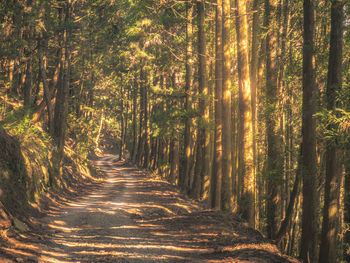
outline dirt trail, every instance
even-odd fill
[[[158,180],[132,167],[125,166],[117,162],[115,157],[107,156],[95,162],[106,174],[103,184],[87,195],[77,200],[64,203],[64,206],[50,212],[47,217],[40,219],[42,225],[48,230],[44,231],[37,259],[32,262],[270,262],[298,262],[280,254],[275,246],[271,244],[257,232],[245,227],[239,220],[215,211],[201,209],[199,204],[186,198],[177,192],[173,186],[162,180]]]

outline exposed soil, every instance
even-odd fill
[[[178,192],[175,187],[165,181],[157,179],[146,173],[117,161],[114,156],[106,156],[96,161],[96,165],[106,174],[104,180],[84,189],[78,198],[75,193],[71,198],[63,198],[59,202],[53,203],[47,208],[47,215],[39,220],[40,226],[35,230],[23,234],[7,233],[10,244],[4,245],[0,251],[7,259],[3,262],[267,262],[299,262],[281,254],[273,244],[261,236],[258,232],[246,227],[244,223],[234,216],[223,214],[217,211],[206,210],[198,203],[190,200]]]

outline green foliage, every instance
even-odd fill
[[[73,138],[72,145],[76,155],[80,157],[81,159],[86,160],[88,159],[88,154],[94,150],[96,146],[95,143],[95,139],[97,135],[98,129],[98,125],[97,120],[87,117],[83,117],[78,118],[75,114],[71,113],[68,117],[67,122],[69,125],[67,133],[68,133],[69,138]]]
[[[345,110],[340,108],[336,108],[335,111],[328,110],[324,110],[317,113],[316,116],[318,119],[318,130],[320,138],[329,142],[336,142],[342,144],[349,143],[350,121],[350,112],[345,111]]]
[[[52,150],[52,141],[50,137],[42,128],[39,123],[34,123],[32,117],[33,108],[21,107],[19,109],[11,111],[7,113],[3,122],[1,123],[10,135],[15,136],[21,142],[22,154],[26,163],[28,179],[27,177],[26,189],[28,200],[32,202],[38,202],[39,194],[44,191],[49,187],[50,177],[49,171],[51,170],[51,162],[50,158]]]

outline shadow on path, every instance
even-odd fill
[[[231,216],[222,214],[217,211],[203,210],[199,204],[186,198],[177,192],[176,188],[164,181],[156,179],[133,167],[125,166],[112,156],[107,156],[96,161],[96,165],[101,168],[106,175],[103,183],[91,190],[89,194],[77,200],[63,202],[60,207],[50,210],[47,217],[40,220],[43,225],[48,227],[40,241],[35,246],[40,247],[40,253],[33,253],[33,262],[207,262],[297,262],[280,254],[276,247],[254,230],[244,227],[243,223]]]

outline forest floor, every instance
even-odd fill
[[[100,168],[105,175],[101,181],[88,187],[69,197],[62,198],[56,202],[52,201],[46,208],[46,215],[37,220],[36,229],[21,233],[7,233],[8,242],[0,245],[0,262],[264,262],[268,263],[281,262],[300,262],[280,253],[276,246],[266,239],[262,237],[260,233],[249,228],[238,217],[211,210],[206,210],[200,203],[192,201],[177,191],[175,187],[163,180],[157,178],[136,168],[117,161],[116,157],[111,155],[100,158],[94,164]]]

